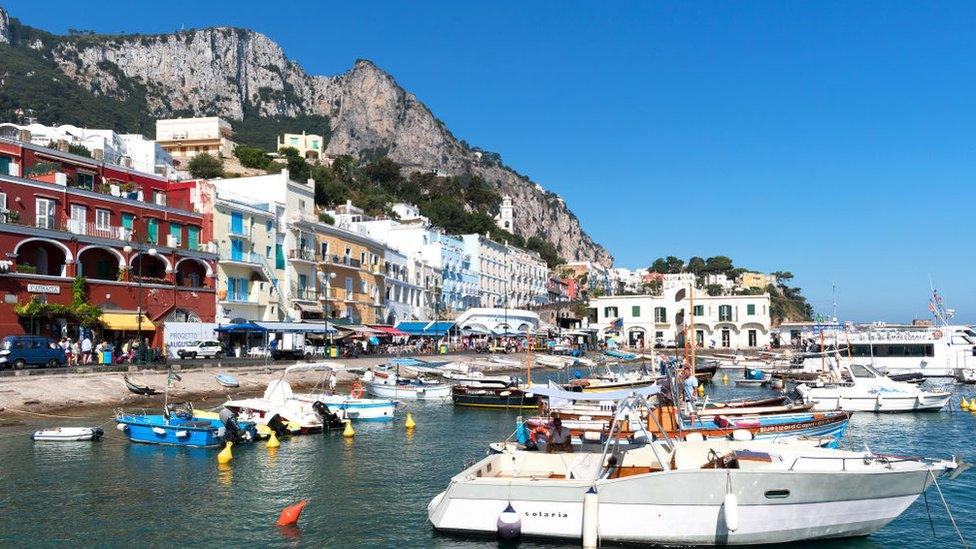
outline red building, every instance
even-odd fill
[[[34,301],[66,305],[72,302],[72,283],[76,275],[85,278],[87,302],[102,308],[103,337],[116,340],[137,335],[139,329],[157,346],[161,345],[163,324],[166,320],[213,322],[215,311],[215,263],[210,230],[204,230],[204,215],[191,211],[187,192],[172,191],[166,179],[69,153],[16,141],[0,139],[0,268],[0,337],[31,332],[58,337],[65,332],[75,338],[78,330],[70,316],[59,318],[49,313],[43,318],[20,317],[14,307]]]

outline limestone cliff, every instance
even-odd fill
[[[613,263],[610,254],[584,233],[577,218],[556,195],[502,164],[496,155],[475,150],[458,140],[416,97],[399,86],[393,77],[366,60],[358,60],[350,71],[336,76],[314,76],[286,57],[280,46],[267,37],[254,31],[232,28],[214,28],[157,35],[81,36],[54,36],[45,33],[26,46],[47,55],[66,76],[96,95],[123,100],[142,95],[152,116],[189,115],[218,115],[234,119],[250,116],[292,116],[312,114],[328,116],[331,131],[327,152],[334,154],[385,154],[408,169],[433,170],[452,174],[475,173],[515,199],[516,232],[526,237],[537,235],[553,243],[564,258]],[[0,8],[0,31],[8,28],[6,14]],[[0,42],[9,38],[10,32],[0,32]]]

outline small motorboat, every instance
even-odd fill
[[[362,383],[368,394],[384,399],[409,400],[434,400],[445,401],[451,398],[451,386],[447,384],[429,382],[420,377],[410,380],[402,378],[393,371],[367,370],[362,377]]]
[[[90,441],[97,441],[104,435],[104,431],[100,428],[96,427],[59,427],[55,429],[41,430],[34,432],[31,438],[36,442],[67,442]]]
[[[124,375],[123,378],[126,388],[132,393],[144,396],[151,396],[159,394],[157,390],[145,385],[140,385],[135,383],[129,379],[128,375]]]
[[[214,376],[219,384],[225,387],[232,388],[236,388],[240,386],[238,381],[236,377],[229,374],[225,374],[221,373]]]
[[[132,442],[161,445],[192,447],[222,447],[225,441],[231,441],[236,443],[253,441],[258,437],[255,423],[248,421],[226,420],[197,417],[190,403],[171,403],[165,407],[162,415],[136,414],[128,414],[118,411],[115,419],[118,429],[127,435]]]

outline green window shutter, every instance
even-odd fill
[[[276,269],[285,269],[285,257],[282,244],[276,244],[276,262],[275,260]]]
[[[748,304],[747,307],[747,314],[750,315],[755,315],[755,305],[753,304]]]
[[[632,306],[632,316],[636,318],[636,317],[640,317],[640,307],[638,306]]]
[[[97,276],[102,279],[107,278],[109,273],[109,265],[107,261],[103,260],[98,260],[96,266]]]
[[[121,217],[121,223],[123,228],[130,230],[132,229],[134,220],[134,215],[130,214],[123,213]]]
[[[10,157],[0,156],[0,174],[4,175],[8,175],[9,173]]]
[[[179,246],[182,246],[184,243],[182,237],[182,225],[175,223],[170,223],[170,229],[169,234],[174,237],[177,241]]]
[[[192,249],[197,249],[199,246],[199,234],[200,228],[195,226],[187,226],[187,248]]]
[[[154,244],[158,243],[158,224],[157,220],[153,218],[149,218],[147,221],[147,233],[146,237],[148,243]]]

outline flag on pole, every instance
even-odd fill
[[[621,330],[623,326],[623,321],[622,317],[618,317],[612,322],[610,327],[615,330]]]

